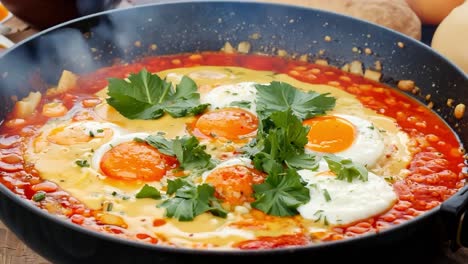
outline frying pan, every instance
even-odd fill
[[[54,27],[20,43],[0,58],[0,121],[12,108],[11,96],[23,97],[33,90],[44,90],[48,87],[41,83],[56,83],[63,68],[79,73],[89,72],[116,62],[131,62],[144,56],[220,49],[226,41],[233,43],[249,40],[253,50],[271,54],[274,48],[284,49],[291,53],[310,54],[312,58],[326,58],[331,65],[340,66],[353,60],[360,60],[368,67],[378,60],[383,64],[383,80],[393,87],[398,79],[413,79],[421,90],[421,95],[409,95],[424,103],[424,96],[430,93],[437,114],[441,116],[458,135],[461,142],[468,145],[468,124],[466,115],[460,120],[453,117],[453,109],[446,106],[447,99],[451,98],[468,106],[468,78],[461,70],[425,45],[398,33],[363,21],[323,11],[277,4],[214,1],[179,2],[156,4],[111,11],[85,17]],[[396,261],[400,263],[429,261],[440,248],[440,244],[450,240],[454,249],[461,246],[468,246],[468,217],[463,218],[468,202],[468,187],[462,189],[442,205],[416,218],[382,232],[339,241],[294,248],[252,251],[193,250],[151,245],[119,238],[85,229],[49,214],[20,198],[4,187],[0,185],[0,217],[26,244],[46,258],[56,263],[190,263],[250,262],[277,263],[302,259],[313,262],[327,261],[333,263],[344,258],[348,262],[379,262]],[[373,51],[373,56],[351,51],[353,47],[360,49],[367,47]],[[259,33],[262,37],[254,40],[248,37],[254,33]],[[155,50],[147,48],[154,43],[159,48]],[[331,36],[332,42],[323,41],[325,36]],[[404,48],[398,47],[397,42],[403,42]],[[138,40],[142,45],[134,45]]]

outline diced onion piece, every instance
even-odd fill
[[[65,93],[66,92],[70,89],[75,86],[78,78],[75,74],[69,71],[65,70],[64,70],[59,80],[57,87],[53,88],[49,88],[46,93],[46,96],[53,96]]]
[[[398,88],[404,91],[412,91],[414,87],[415,89],[415,85],[414,81],[410,80],[400,80],[397,85]]]
[[[224,52],[229,54],[236,53],[236,51],[234,47],[228,42],[226,42],[224,46],[221,50]]]
[[[44,105],[42,111],[42,115],[46,116],[47,117],[60,117],[65,115],[68,111],[68,109],[60,102],[52,102]]]
[[[319,65],[328,66],[328,61],[323,59],[317,59],[316,61],[315,59],[315,64]]]
[[[350,65],[348,64],[346,64],[342,66],[341,69],[342,71],[349,72],[350,70]]]
[[[243,53],[249,53],[251,46],[251,44],[249,42],[245,41],[238,43],[238,49],[237,47],[238,52]]]
[[[116,215],[105,213],[97,213],[95,217],[98,224],[112,225],[117,226],[124,228],[127,228],[128,226],[122,217]]]
[[[283,49],[279,49],[277,52],[277,55],[280,57],[285,57],[289,54],[288,53],[287,51]]]
[[[378,60],[379,61],[375,61],[374,66],[375,70],[380,71],[382,70],[382,63]]]
[[[351,73],[359,75],[363,75],[363,67],[362,62],[355,60],[350,63],[350,69],[349,69]]]
[[[458,119],[464,118],[463,117],[465,113],[466,108],[465,104],[459,104],[455,107],[454,112],[454,116]]]
[[[309,58],[308,54],[302,54],[304,55],[300,55],[299,60],[299,61],[306,62],[310,59]]]
[[[39,104],[42,96],[40,92],[30,92],[28,96],[24,98],[20,101],[16,102],[14,112],[15,117],[18,118],[25,118],[33,113]]]
[[[375,71],[367,69],[366,68],[364,75],[365,78],[375,81],[379,82],[382,75],[380,72]]]

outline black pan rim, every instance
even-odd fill
[[[122,244],[129,246],[151,250],[155,252],[159,251],[166,252],[203,255],[214,255],[233,256],[244,255],[248,256],[253,255],[265,255],[300,252],[304,251],[319,250],[357,243],[361,241],[380,237],[414,225],[437,214],[440,209],[440,205],[414,218],[376,233],[366,234],[351,238],[328,242],[303,246],[292,247],[273,249],[249,250],[223,249],[203,249],[181,248],[162,245],[153,245],[148,243],[126,239],[119,238],[110,234],[94,231],[81,226],[74,224],[67,220],[60,218],[45,211],[36,206],[32,202],[20,197],[0,183],[0,192],[8,197],[19,205],[40,217],[44,217],[54,223],[87,235],[105,240],[111,242]],[[317,13],[332,17],[336,16],[345,18],[351,21],[355,21],[390,32],[405,41],[411,43],[436,55],[441,58],[446,64],[451,66],[462,75],[468,79],[468,75],[455,65],[440,54],[426,45],[399,32],[359,19],[327,11],[311,8],[279,3],[268,3],[247,1],[211,0],[182,0],[170,1],[164,0],[164,1],[126,8],[109,10],[71,20],[57,25],[34,35],[18,43],[0,56],[1,59],[21,45],[25,45],[31,41],[49,33],[50,32],[61,29],[80,21],[85,21],[91,18],[142,8],[164,5],[195,4],[224,3],[234,4],[276,6],[306,10],[312,10]]]

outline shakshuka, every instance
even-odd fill
[[[332,67],[276,57],[206,52],[146,58],[132,64],[117,65],[80,76],[65,70],[58,84],[43,92],[32,92],[18,102],[0,128],[0,182],[18,195],[50,213],[84,227],[124,238],[177,247],[209,249],[266,249],[322,243],[372,233],[395,226],[437,206],[460,189],[465,184],[463,149],[453,132],[430,109],[400,92],[381,83]]]

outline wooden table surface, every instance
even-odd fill
[[[21,241],[0,221],[0,264],[50,264],[50,262],[41,257],[29,248]],[[14,16],[3,24],[12,29],[6,36],[15,43],[24,39],[38,32],[38,31]],[[435,259],[433,263],[448,264],[468,264],[468,249],[462,249],[454,253],[447,249],[444,249],[445,254]],[[133,5],[142,4],[153,2],[157,2],[159,0],[124,0],[119,7],[128,7]],[[288,2],[287,0],[283,2]]]

